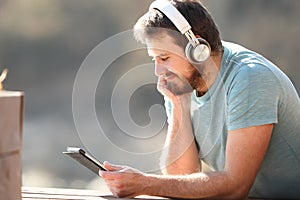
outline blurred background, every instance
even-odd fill
[[[152,0],[5,0],[0,0],[0,69],[9,68],[8,77],[4,84],[7,90],[18,90],[25,91],[25,108],[23,134],[22,166],[23,170],[23,186],[80,188],[107,190],[102,184],[102,180],[61,153],[69,145],[85,147],[75,127],[72,110],[72,91],[77,72],[87,55],[101,42],[117,34],[132,28],[138,18],[147,10]],[[298,61],[298,54],[300,50],[300,28],[299,24],[300,14],[300,0],[203,0],[204,5],[210,10],[218,25],[223,39],[241,44],[262,54],[275,63],[289,76],[299,92],[300,88],[300,71]],[[95,105],[98,117],[107,118],[105,125],[111,132],[115,132],[110,106],[111,88],[123,74],[134,66],[152,62],[145,51],[139,51],[120,56],[105,72],[104,79],[100,80],[95,99]],[[149,108],[154,104],[162,104],[162,98],[155,90],[155,84],[147,84],[135,91],[131,98],[129,108],[133,121],[142,126],[149,124]],[[152,141],[143,141],[142,145],[132,143],[128,145],[136,151],[151,151],[162,146],[165,134],[165,126]],[[142,165],[157,165],[158,159],[152,160],[141,160],[138,166],[132,166],[143,170]],[[106,149],[105,155],[95,156],[101,160],[110,160],[110,150]],[[126,158],[116,158],[121,163],[126,164]],[[91,142],[97,146],[96,138],[90,138]],[[142,77],[150,74],[137,74]],[[97,155],[97,149],[91,152]],[[127,143],[122,140],[120,144]]]

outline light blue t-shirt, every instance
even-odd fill
[[[274,124],[273,131],[269,146],[262,164],[249,194],[249,197],[271,198],[296,198],[300,199],[300,101],[297,92],[289,79],[282,71],[269,61],[260,55],[241,46],[227,42],[223,42],[224,52],[219,74],[215,82],[206,94],[199,98],[193,93],[192,100],[191,113],[194,133],[196,141],[199,147],[199,157],[215,170],[220,171],[224,170],[227,133],[231,130],[267,124]],[[170,104],[166,102],[167,115],[170,115]]]

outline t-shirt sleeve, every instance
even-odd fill
[[[242,128],[267,124],[278,123],[278,118],[277,113],[279,101],[280,93],[280,84],[275,74],[271,70],[264,66],[259,64],[249,64],[241,67],[232,80],[227,94],[227,122],[228,130],[234,130]]]

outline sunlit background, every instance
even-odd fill
[[[23,186],[76,188],[106,190],[101,179],[62,154],[66,146],[84,146],[75,127],[72,111],[72,92],[76,75],[82,63],[88,54],[101,42],[117,34],[132,28],[138,18],[147,10],[151,0],[0,0],[0,69],[9,68],[9,75],[4,85],[7,90],[18,90],[25,91],[25,108],[23,134],[22,167],[23,171]],[[300,42],[298,38],[300,34],[300,0],[205,0],[203,2],[213,15],[220,29],[223,39],[241,44],[264,55],[279,66],[292,80],[299,92],[300,90],[300,76],[299,62]],[[109,101],[112,85],[133,66],[152,62],[145,51],[139,51],[123,56],[116,60],[106,72],[106,77],[99,82],[95,104],[98,115],[110,116]],[[133,121],[143,127],[149,123],[148,111],[152,104],[162,104],[162,98],[155,90],[155,84],[148,84],[138,89],[134,94],[129,106]],[[163,145],[164,128],[156,140],[151,140],[148,145],[131,144],[132,148],[138,147],[137,151]],[[158,159],[141,160],[139,164],[158,166]],[[106,156],[100,159],[110,160],[110,150],[106,149]],[[113,122],[108,120],[106,126],[111,128]],[[97,147],[97,140],[90,138],[93,142]],[[119,164],[129,164],[123,159]],[[138,78],[148,74],[137,74]]]

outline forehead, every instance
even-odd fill
[[[149,39],[146,40],[147,49],[149,56],[153,56],[154,57],[160,54],[164,54],[166,53],[171,54],[184,55],[184,51],[183,51],[182,47],[181,47],[175,43],[174,38],[173,38],[167,34],[161,34],[160,37],[153,38]]]

